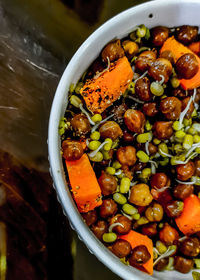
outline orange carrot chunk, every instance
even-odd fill
[[[125,56],[110,64],[110,68],[99,76],[90,80],[87,80],[80,92],[84,99],[87,107],[91,112],[96,113],[101,113],[115,101],[117,100],[122,93],[124,93],[127,88],[133,77],[133,71],[129,62]]]
[[[102,204],[101,195],[101,190],[97,180],[96,176],[88,158],[87,154],[83,154],[83,155],[79,160],[71,161],[65,161],[68,172],[71,187],[74,199],[75,199],[78,209],[81,212],[87,212]]]
[[[184,206],[182,214],[177,218],[176,219],[176,223],[180,231],[181,231],[186,235],[190,235],[200,231],[200,200],[196,195],[192,194],[184,200]]]
[[[196,42],[194,42],[189,45],[189,49],[193,52],[198,55],[200,54],[200,41]]]
[[[175,62],[183,55],[187,53],[193,53],[195,56],[197,60],[199,65],[199,69],[196,75],[190,79],[186,80],[187,79],[182,79],[181,78],[180,83],[183,89],[193,89],[200,86],[200,58],[188,48],[187,47],[180,43],[172,36],[165,41],[160,51],[160,53],[164,52],[165,51],[170,51],[172,52],[174,56]]]
[[[137,267],[139,269],[151,275],[153,274],[153,245],[152,240],[147,237],[147,236],[131,230],[128,234],[120,236],[120,239],[123,239],[128,241],[131,245],[132,249],[133,249],[138,246],[142,245],[146,246],[151,256],[150,260],[146,262],[146,263],[142,265],[141,269]]]

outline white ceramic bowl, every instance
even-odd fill
[[[186,275],[175,272],[155,272],[152,277],[136,269],[123,264],[96,238],[83,221],[72,198],[66,182],[60,152],[60,138],[58,132],[59,120],[64,114],[67,104],[67,100],[68,90],[71,83],[76,83],[83,73],[99,54],[103,47],[110,41],[115,38],[121,38],[130,33],[133,28],[140,24],[144,24],[150,28],[154,26],[161,25],[171,27],[185,24],[196,25],[200,26],[200,0],[155,0],[129,9],[121,13],[105,23],[92,34],[81,46],[75,54],[68,65],[61,79],[56,92],[52,106],[49,124],[48,146],[49,150],[50,169],[59,200],[62,205],[64,212],[67,216],[71,224],[72,228],[76,230],[80,238],[87,246],[91,253],[95,254],[98,259],[123,279],[131,280],[152,279],[168,279],[175,280],[192,279],[191,274]]]

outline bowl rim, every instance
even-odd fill
[[[66,189],[67,184],[65,178],[60,151],[60,137],[58,134],[58,127],[61,114],[61,108],[63,105],[64,98],[69,87],[69,83],[71,78],[69,73],[73,70],[73,65],[76,64],[90,45],[92,41],[96,40],[101,35],[104,33],[106,28],[110,28],[122,17],[127,17],[132,14],[139,12],[145,9],[152,9],[161,5],[164,7],[169,5],[194,4],[200,4],[200,0],[154,0],[149,2],[143,3],[132,7],[118,14],[107,21],[89,36],[78,49],[68,64],[61,78],[56,91],[53,101],[50,114],[48,132],[48,149],[50,168],[50,173],[52,177],[55,190],[56,190],[58,199],[62,206],[64,214],[68,217],[72,229],[76,231],[79,237],[85,244],[91,253],[95,255],[102,263],[112,271],[123,279],[132,280],[151,279],[155,279],[155,278],[132,267],[126,266],[103,245],[95,236],[84,222],[67,188]]]

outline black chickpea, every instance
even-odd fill
[[[122,258],[127,257],[131,252],[131,246],[129,242],[125,240],[121,239],[119,239],[111,246],[111,250],[117,257]]]
[[[66,160],[71,161],[80,159],[83,154],[83,148],[81,144],[78,141],[66,140],[64,142],[63,140],[62,146],[63,156]]]
[[[200,251],[200,243],[198,239],[194,237],[193,238],[191,237],[186,238],[188,239],[183,240],[180,244],[179,248],[180,252],[184,254],[185,256],[190,257],[197,257],[199,255]]]
[[[147,77],[143,77],[145,78],[142,78],[138,80],[137,81],[135,85],[135,92],[138,96],[140,100],[144,101],[148,101],[152,100],[152,94],[150,90],[150,82],[148,78]]]
[[[104,233],[106,233],[108,229],[108,225],[106,221],[100,220],[98,221],[97,222],[97,223],[92,225],[91,229],[95,235],[99,240],[101,240]]]
[[[178,184],[173,190],[173,194],[175,198],[182,200],[186,199],[188,197],[192,194],[193,194],[194,190],[194,186],[190,184],[189,185],[185,184]]]
[[[163,139],[168,139],[172,136],[173,132],[172,125],[173,123],[170,121],[159,121],[155,122],[155,123],[153,127],[153,132],[155,137],[157,137],[157,138],[162,140]]]
[[[168,120],[177,120],[179,118],[181,111],[182,107],[182,103],[181,102],[178,98],[174,97],[167,97],[163,99],[162,99],[160,103],[160,109],[161,111],[165,116]]]
[[[131,230],[132,222],[131,220],[126,217],[122,215],[119,214],[117,215],[112,218],[111,217],[110,225],[117,223],[121,224],[122,225],[117,225],[113,228],[113,232],[116,232],[118,234],[126,234]]]
[[[158,26],[152,29],[152,41],[154,45],[155,46],[159,46],[159,47],[163,45],[163,44],[167,39],[169,35],[169,29],[166,27],[162,26]]]
[[[90,226],[96,222],[98,217],[97,218],[97,213],[95,209],[93,210],[92,210],[86,213],[82,213],[82,216],[88,226]]]
[[[113,199],[105,199],[100,207],[100,216],[103,218],[107,218],[116,214],[117,210],[117,205]]]
[[[146,209],[145,214],[146,218],[151,222],[158,222],[162,220],[164,212],[163,209],[162,205],[159,205],[161,204],[154,202],[156,203],[154,203]]]
[[[107,63],[109,58],[111,62],[116,60],[124,56],[124,50],[121,45],[121,41],[120,40],[116,40],[112,42],[111,42],[108,44],[106,46],[103,50],[101,54],[101,55],[103,62]]]
[[[172,65],[170,61],[164,58],[159,58],[152,62],[151,64],[149,68],[148,67],[148,72],[149,76],[153,78],[153,79],[157,81],[161,81],[163,78],[165,83],[168,82],[169,78],[172,73]]]
[[[196,75],[199,69],[198,61],[197,60],[194,54],[190,53],[185,53],[187,54],[182,55],[177,61],[175,65],[176,70],[179,78],[182,79],[190,79]]]
[[[125,123],[128,129],[133,132],[138,133],[142,133],[144,132],[145,118],[144,114],[141,111],[132,109],[128,109],[125,113],[124,118]]]
[[[142,108],[143,113],[149,117],[153,117],[159,112],[157,108],[157,104],[154,102],[150,103],[145,103]]]
[[[157,223],[149,223],[142,226],[142,232],[143,234],[148,236],[151,237],[155,236],[158,232],[157,229]]]
[[[197,38],[198,34],[198,28],[199,27],[195,26],[184,25],[176,29],[176,37],[178,41],[185,45],[187,45],[191,43]]]
[[[166,206],[165,210],[166,214],[170,217],[176,218],[181,215],[182,211],[183,211],[184,203],[181,201],[173,201],[169,202]]]
[[[117,187],[117,182],[116,178],[112,175],[105,173],[107,172],[102,172],[102,173],[98,180],[102,193],[102,194],[106,196],[111,194],[115,192]]]
[[[120,147],[117,151],[117,158],[119,162],[123,165],[128,166],[133,166],[135,164],[136,160],[136,149],[134,147],[130,146],[126,146],[124,147]]]
[[[146,246],[142,245],[135,247],[132,251],[132,253],[129,259],[129,262],[131,266],[140,266],[146,263],[151,257],[151,256]]]
[[[165,269],[169,262],[169,258],[162,258],[154,267],[154,269],[158,271],[162,271],[165,270]]]
[[[71,123],[73,129],[77,135],[78,136],[86,135],[86,134],[90,132],[91,128],[89,121],[85,115],[81,113],[79,114],[77,114],[72,118]]]
[[[187,273],[192,269],[194,262],[192,259],[188,259],[180,256],[175,256],[174,262],[174,266],[175,270],[176,270],[182,273]]]
[[[153,51],[145,51],[143,52],[139,55],[139,56],[136,61],[135,66],[138,71],[142,72],[146,71],[153,61],[155,61],[157,56],[157,53]]]
[[[112,121],[106,121],[106,122],[102,124],[99,130],[100,134],[103,139],[110,138],[113,140],[115,140],[123,135],[123,133],[120,127],[116,122]]]

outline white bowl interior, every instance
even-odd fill
[[[136,269],[123,264],[96,238],[83,221],[72,198],[66,183],[60,152],[60,138],[58,132],[58,128],[60,119],[64,114],[67,104],[67,100],[68,90],[71,83],[76,84],[82,74],[99,54],[105,44],[115,38],[121,38],[130,33],[133,28],[140,24],[144,24],[150,28],[154,26],[161,25],[172,27],[187,24],[200,26],[199,12],[200,10],[200,0],[156,0],[132,8],[118,15],[104,24],[87,39],[78,50],[69,63],[61,79],[56,92],[52,106],[49,124],[49,133],[48,140],[50,168],[58,198],[62,205],[64,212],[68,217],[72,228],[76,230],[80,238],[87,246],[91,253],[94,253],[98,259],[111,269],[114,273],[118,274],[121,278],[129,280],[150,279],[166,279],[177,280],[192,279],[191,273],[184,275],[174,271],[168,272],[154,272],[153,277],[141,272]]]

